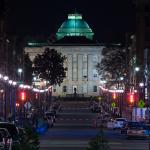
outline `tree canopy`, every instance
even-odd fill
[[[30,59],[28,54],[25,54],[24,59],[24,82],[27,84],[31,85],[32,83],[32,73],[33,75],[32,61]]]
[[[104,48],[102,52],[103,57],[100,63],[98,63],[96,67],[98,72],[102,79],[109,81],[113,81],[113,82],[117,81],[120,77],[125,77],[126,75],[126,53],[125,49],[119,48],[114,48],[110,47],[108,48]]]
[[[49,81],[50,86],[51,85],[56,85],[56,84],[60,85],[63,81],[63,80],[65,77],[66,71],[65,73],[66,69],[65,67],[64,69],[64,64],[65,56],[61,56],[63,55],[59,52],[58,52],[54,49],[52,49],[46,48],[43,54],[41,55],[39,54],[35,57],[34,62],[34,71],[35,71],[34,73],[38,75],[40,79],[41,78],[44,79],[48,81]]]

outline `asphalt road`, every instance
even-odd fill
[[[62,111],[59,113],[53,128],[51,128],[46,132],[40,136],[40,150],[85,150],[88,146],[89,141],[96,136],[99,131],[99,129],[94,127],[94,121],[97,115],[96,113],[91,113],[88,108],[88,103],[86,102],[81,102],[78,101],[74,102],[62,102]],[[149,150],[149,144],[148,144],[150,140],[127,140],[124,136],[120,134],[120,131],[116,131],[112,130],[108,129],[110,130],[104,130],[104,134],[108,142],[111,149],[112,150]]]

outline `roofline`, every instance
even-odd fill
[[[105,46],[105,44],[99,43],[93,43],[89,44],[91,43],[87,44],[89,43],[85,44],[77,44],[79,43],[75,44],[74,43],[70,44],[64,43],[65,44],[60,43],[56,44],[58,43],[49,45],[50,46]]]

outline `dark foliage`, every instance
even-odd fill
[[[110,150],[110,148],[108,144],[108,141],[105,139],[104,134],[102,129],[100,129],[99,133],[95,136],[97,137],[95,137],[89,142],[89,146],[88,146],[87,150]]]
[[[24,59],[24,83],[27,84],[31,85],[32,83],[32,72],[33,74],[32,61],[30,59],[28,54],[25,54]]]
[[[26,135],[24,135],[24,139],[22,143],[21,142],[22,147],[21,145],[22,148],[20,149],[25,150],[39,150],[40,149],[40,145],[39,136],[32,128],[28,126],[29,127],[25,127]]]
[[[103,57],[100,63],[96,64],[98,65],[96,66],[99,74],[102,78],[108,81],[116,81],[121,77],[125,77],[127,73],[125,72],[127,71],[126,68],[126,53],[124,49],[118,48],[104,48],[102,52],[103,56]]]
[[[65,69],[63,65],[65,58],[62,54],[58,52],[54,49],[52,49],[46,48],[43,54],[41,55],[37,55],[34,60],[34,68],[35,74],[39,75],[39,77],[48,81],[49,81],[50,86],[51,85],[56,85],[56,84],[60,85],[63,81],[63,80],[65,77],[65,73],[66,67]]]

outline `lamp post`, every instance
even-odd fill
[[[123,93],[118,93],[118,99],[119,111],[119,115],[122,116],[123,108]],[[119,79],[119,82],[118,87],[120,89],[118,90],[123,89],[123,84],[124,78],[122,75]]]
[[[22,78],[22,74],[23,70],[22,68],[18,68],[19,79],[21,83]]]
[[[13,113],[13,120],[15,123],[16,119],[16,102],[17,94],[16,96],[17,92],[16,94],[17,87],[16,86],[17,84],[14,80],[12,83],[13,87],[14,85],[13,92],[13,96],[14,100],[13,101],[13,108],[14,106]]]
[[[138,74],[136,74],[140,71],[140,67],[135,67],[134,70],[134,86],[137,87],[137,80]]]
[[[5,86],[5,95],[4,99],[5,97],[4,102],[4,119],[6,122],[7,118],[7,96],[6,98],[7,94],[7,88],[6,81],[8,80],[8,76],[4,76],[4,82],[5,80],[4,86],[5,84],[4,88]]]

